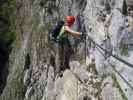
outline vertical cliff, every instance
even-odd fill
[[[0,100],[133,100],[133,79],[132,77],[133,73],[133,69],[128,65],[117,59],[117,57],[121,58],[126,62],[133,64],[132,61],[133,56],[132,52],[133,48],[133,38],[132,40],[133,32],[133,4],[132,0],[10,0],[13,2],[8,2],[9,0],[5,1],[0,1],[0,6],[3,12],[5,11],[4,7],[8,7],[7,14],[10,19],[8,22],[10,22],[8,29],[10,29],[9,32],[3,30],[2,35],[6,32],[11,33],[3,38],[6,44],[10,43],[4,50],[0,48],[0,50],[7,51],[4,56],[2,51],[0,51],[0,64],[1,70],[0,74],[5,76],[2,76],[0,78],[1,79],[0,88],[1,93]],[[77,27],[81,26],[81,31],[85,34],[87,34],[87,37],[79,40],[74,40],[74,38],[70,37],[70,40],[74,50],[74,53],[71,58],[70,65],[70,70],[63,71],[63,77],[55,77],[55,65],[56,47],[53,41],[50,40],[48,34],[50,30],[57,20],[62,19],[67,15],[72,15],[76,16],[76,21],[73,27],[74,30],[77,30]],[[126,38],[128,41],[128,47],[120,48],[122,32],[124,32],[124,30],[128,31],[128,35],[130,35]],[[6,17],[0,14],[0,25],[4,26],[1,20],[1,16]],[[113,55],[118,56],[116,57],[110,56],[110,51]],[[3,41],[0,36],[0,46]],[[4,63],[2,63],[3,57],[5,57]],[[99,47],[101,47],[107,50],[104,50]],[[9,38],[9,41],[5,40]],[[4,2],[8,4],[2,3]]]
[[[6,86],[6,79],[8,75],[8,69],[9,55],[12,49],[12,43],[15,39],[15,35],[14,22],[14,16],[15,2],[14,0],[10,1],[9,0],[3,1],[4,0],[0,1],[0,94],[2,93],[2,89],[3,91],[5,84]]]

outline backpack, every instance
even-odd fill
[[[56,25],[52,28],[49,34],[50,35],[50,39],[55,40],[53,41],[57,41],[57,38],[61,30],[61,29],[65,23],[65,22],[61,20],[59,21],[58,21]]]

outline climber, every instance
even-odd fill
[[[83,34],[81,32],[77,32],[72,30],[71,27],[74,23],[75,21],[75,17],[73,16],[66,16],[65,19],[65,24],[63,25],[57,38],[58,38],[59,42],[58,40],[58,48],[56,58],[56,75],[61,73],[61,71],[64,71],[66,69],[70,69],[69,65],[69,61],[72,50],[71,45],[69,41],[68,36],[71,35],[75,37],[79,37]]]

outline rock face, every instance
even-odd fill
[[[90,41],[90,37],[103,48],[112,53],[118,56],[128,62],[133,64],[132,58],[133,58],[132,50],[132,46],[133,41],[131,38],[133,35],[133,31],[132,0],[127,0],[125,5],[123,0],[16,0],[15,18],[15,30],[17,34],[16,39],[13,45],[13,49],[10,55],[9,60],[10,58],[8,67],[9,73],[7,77],[7,81],[0,97],[0,100],[132,100],[133,98],[133,69],[128,66],[127,65],[111,56],[97,46],[94,42]],[[71,59],[70,64],[70,70],[63,71],[63,77],[55,77],[55,64],[56,48],[55,43],[49,40],[48,34],[51,28],[55,23],[59,19],[63,19],[67,15],[74,15],[77,19],[73,27],[74,30],[77,30],[77,27],[81,26],[81,31],[88,35],[85,41],[78,41],[78,46],[76,41],[75,41],[70,37],[71,44],[75,47],[75,52]],[[129,43],[128,48],[119,48],[123,39],[122,34],[123,30],[127,30],[129,36],[127,36],[128,42]],[[123,11],[127,11],[126,13]],[[127,5],[124,7],[122,6]]]

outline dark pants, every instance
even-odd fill
[[[67,40],[63,42],[59,42],[58,44],[56,56],[56,74],[67,69],[70,69],[69,63],[71,52],[72,51],[70,43],[68,39]]]

